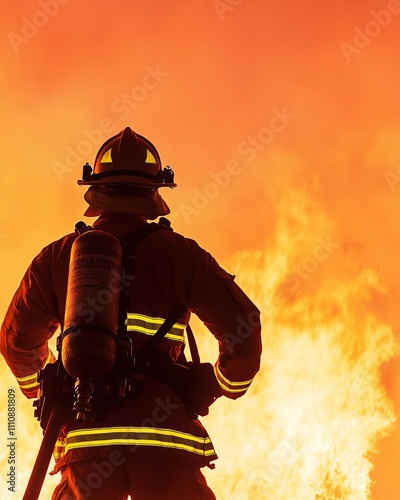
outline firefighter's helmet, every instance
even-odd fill
[[[174,174],[170,166],[162,169],[159,155],[155,147],[150,141],[127,127],[106,141],[101,147],[96,157],[93,171],[89,164],[85,164],[83,171],[82,180],[77,181],[79,185],[90,185],[129,184],[141,188],[177,187],[174,181]]]
[[[82,180],[78,180],[78,184],[90,186],[84,197],[90,206],[83,215],[90,216],[98,216],[104,211],[135,214],[144,216],[149,219],[154,219],[170,212],[169,208],[158,192],[158,188],[163,187],[175,188],[174,173],[170,167],[162,168],[160,157],[155,147],[150,141],[127,127],[106,141],[101,147],[95,159],[94,168],[87,164],[83,167]]]

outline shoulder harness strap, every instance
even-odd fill
[[[121,244],[124,249],[125,257],[131,256],[134,247],[146,236],[161,229],[172,231],[171,223],[167,218],[161,217],[158,223],[148,223],[141,226],[137,229],[120,239]],[[147,352],[158,344],[168,332],[173,325],[184,313],[188,309],[183,306],[179,306],[174,310],[172,311],[157,333],[145,347],[145,351]],[[191,357],[194,363],[200,363],[200,357],[193,331],[188,323],[186,330]],[[78,221],[75,226],[75,231],[79,234],[92,229],[92,227],[87,225],[82,221]]]

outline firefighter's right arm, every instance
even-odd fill
[[[22,391],[28,398],[36,397],[39,385],[37,381],[38,372],[49,362],[54,362],[55,358],[48,346],[48,340],[58,328],[58,322],[53,311],[54,307],[51,295],[51,283],[49,273],[49,249],[44,249],[33,261],[26,272],[9,306],[2,324],[0,334],[0,351],[11,370],[15,376]]]

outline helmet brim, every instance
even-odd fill
[[[115,176],[109,176],[101,179],[88,181],[80,180],[77,181],[78,185],[93,185],[93,186],[122,184],[131,185],[140,188],[154,188],[167,187],[174,188],[178,184],[174,183],[156,182],[150,179],[146,179],[142,177],[138,176],[126,175],[117,175]]]

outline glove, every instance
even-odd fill
[[[187,365],[188,368],[186,392],[184,404],[189,414],[195,414],[203,416],[207,415],[209,412],[209,408],[222,394],[220,386],[215,376],[213,366],[211,363],[198,363],[188,362]]]

